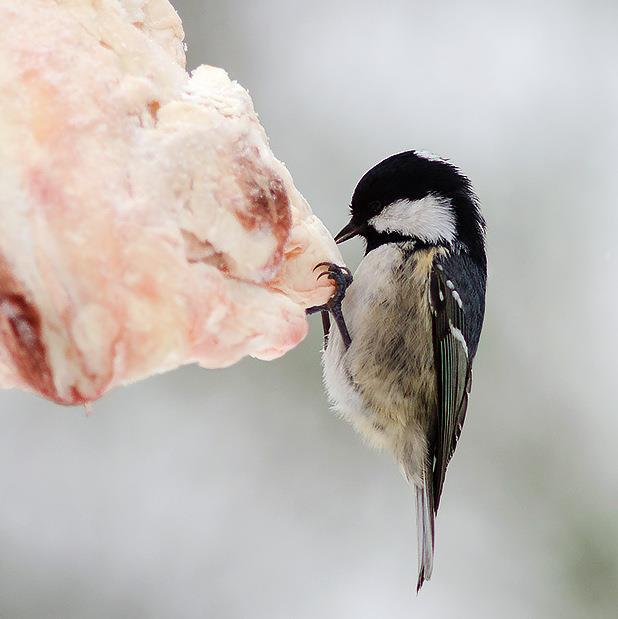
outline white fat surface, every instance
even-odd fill
[[[41,316],[41,333],[35,332],[19,305],[0,304],[0,324],[9,320],[24,346],[40,336],[54,380],[54,398],[73,401],[77,389],[84,398],[96,398],[107,388],[187,363],[223,368],[247,354],[272,359],[299,343],[307,330],[303,307],[324,303],[332,291],[329,281],[317,280],[312,268],[321,261],[343,263],[335,243],[294,186],[287,168],[273,156],[248,94],[221,69],[201,67],[190,77],[185,73],[181,22],[168,0],[83,0],[61,1],[22,0],[0,3],[2,49],[11,62],[0,61],[2,114],[0,118],[2,185],[0,200],[0,249],[16,293],[22,291]],[[27,380],[20,378],[12,351],[0,343],[0,386],[25,385],[40,392],[43,377],[33,374]],[[197,261],[187,247],[186,232],[202,247]],[[33,138],[37,132],[62,136],[62,140]],[[280,217],[267,217],[276,201],[281,208]],[[209,259],[222,255],[224,268],[216,268]],[[45,89],[39,78],[43,58]]]
[[[4,315],[7,319],[11,321],[18,334],[18,336],[25,346],[32,346],[36,340],[35,334],[27,320],[25,320],[18,306],[7,300],[3,300],[0,304],[0,315]]]
[[[450,243],[454,242],[456,227],[452,207],[448,199],[434,194],[430,194],[421,199],[413,201],[407,200],[399,200],[387,206],[377,215],[368,221],[378,232],[392,232],[418,238],[428,242],[437,242],[443,240]]]

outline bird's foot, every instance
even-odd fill
[[[353,280],[350,270],[344,267],[328,262],[322,262],[315,266],[314,271],[322,267],[326,267],[326,269],[318,275],[318,280],[322,277],[326,277],[335,283],[335,292],[327,302],[323,305],[311,307],[305,310],[308,315],[322,311],[323,322],[325,331],[325,346],[326,348],[328,333],[328,314],[331,314],[338,327],[346,349],[350,346],[351,340],[342,312],[341,305],[346,293],[347,289]]]
[[[317,279],[326,277],[335,283],[335,292],[325,304],[311,307],[305,310],[308,315],[322,311],[333,313],[338,309],[340,310],[342,302],[345,296],[347,289],[353,280],[352,274],[347,267],[343,267],[330,262],[321,262],[314,267],[314,271],[323,267],[328,267],[318,275]]]

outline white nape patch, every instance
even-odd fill
[[[455,239],[455,233],[456,229],[453,211],[449,200],[438,195],[429,194],[423,198],[415,201],[405,200],[399,200],[387,206],[377,215],[370,219],[368,223],[378,232],[390,232],[418,238],[427,242],[434,242],[445,241],[451,244]]]
[[[461,330],[455,327],[449,319],[449,324],[450,330],[455,339],[460,342],[462,346],[467,357],[469,356],[467,343],[466,343],[465,339]]]
[[[419,151],[415,151],[415,154],[419,157],[429,161],[438,161],[448,163],[448,160],[436,155],[430,151],[423,150]]]

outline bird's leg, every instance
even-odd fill
[[[341,304],[345,296],[347,289],[353,280],[352,274],[346,267],[342,267],[333,263],[323,262],[315,266],[314,271],[321,267],[327,267],[326,270],[318,275],[318,279],[325,276],[335,283],[335,292],[326,304],[320,306],[316,306],[305,309],[308,315],[321,311],[323,318],[323,324],[325,331],[325,347],[327,343],[329,319],[327,320],[329,312],[331,314],[340,332],[344,344],[347,350],[352,342],[342,313]]]
[[[330,317],[328,311],[321,311],[321,315],[324,335],[323,342],[323,350],[325,351],[328,345],[328,341],[330,330]]]

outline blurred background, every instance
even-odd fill
[[[189,68],[205,63],[221,66],[250,91],[276,155],[287,164],[300,190],[333,233],[347,221],[347,205],[356,182],[370,166],[393,152],[420,147],[451,158],[472,178],[488,220],[490,273],[486,324],[476,364],[472,397],[465,429],[449,471],[439,516],[434,576],[417,599],[414,500],[391,457],[366,449],[351,428],[330,413],[321,385],[319,317],[312,319],[312,335],[284,358],[270,363],[247,360],[228,370],[207,371],[189,367],[110,393],[87,416],[83,409],[64,409],[22,392],[0,392],[0,618],[355,618],[612,618],[618,616],[618,403],[616,392],[618,134],[617,3],[606,1],[417,1],[175,0],[186,30]],[[342,248],[350,267],[355,268],[363,251],[358,241]]]

